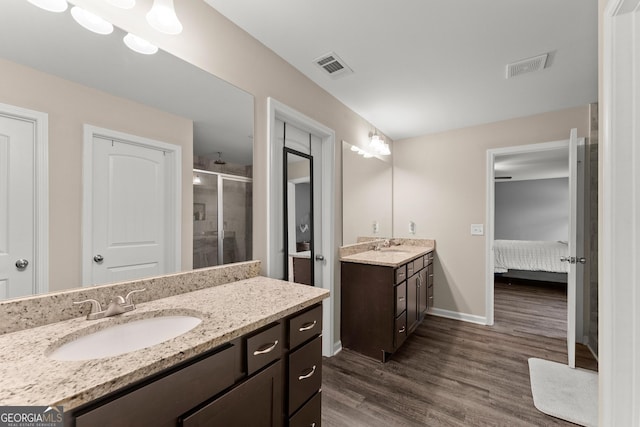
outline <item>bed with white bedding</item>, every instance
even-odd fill
[[[560,261],[560,257],[568,257],[568,247],[567,242],[557,241],[534,241],[512,240],[494,240],[495,273],[509,273],[522,271],[529,272],[541,272],[560,273],[561,275],[552,275],[548,277],[557,277],[560,280],[549,280],[552,281],[566,281],[566,274],[568,271],[568,263]],[[532,278],[541,277],[533,275]]]

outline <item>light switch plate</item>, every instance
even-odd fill
[[[480,236],[484,235],[484,233],[483,224],[471,224],[471,235],[476,235]]]
[[[416,232],[416,225],[413,221],[409,221],[409,231],[411,234],[415,234]]]

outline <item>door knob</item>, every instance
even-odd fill
[[[586,258],[582,257],[578,258],[577,257],[577,262],[583,264],[587,263],[586,262]]]
[[[104,259],[102,255],[98,254],[99,255],[94,256],[93,260],[97,263],[101,263]]]
[[[324,261],[325,259],[326,258],[322,255],[316,255],[315,258],[316,261]]]
[[[26,269],[29,263],[28,260],[24,259],[18,259],[15,264],[18,269],[18,270],[22,270]]]

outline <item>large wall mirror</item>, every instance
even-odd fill
[[[158,141],[181,150],[181,170],[177,179],[180,238],[178,242],[180,256],[176,263],[181,271],[204,265],[195,262],[197,244],[194,235],[200,233],[201,237],[220,236],[226,245],[221,254],[221,263],[251,258],[251,177],[253,150],[253,96],[222,80],[161,50],[152,55],[142,55],[127,48],[122,41],[126,33],[117,28],[109,36],[92,33],[77,25],[69,13],[51,13],[38,8],[23,0],[2,0],[0,7],[0,69],[3,81],[0,85],[0,104],[41,112],[48,116],[48,248],[48,291],[56,291],[84,285],[82,267],[84,261],[83,240],[83,157],[87,126],[113,131],[117,135],[131,135],[146,140]],[[212,211],[213,200],[198,200],[194,190],[197,171],[202,171],[207,182],[222,179],[225,197],[215,197],[230,215],[226,219]],[[0,195],[8,182],[0,177]],[[0,241],[9,233],[0,226]],[[209,228],[209,219],[216,222],[216,230]],[[39,268],[32,261],[24,270]],[[146,211],[140,221],[152,220]],[[111,145],[117,145],[117,138],[112,138]]]
[[[359,152],[357,147],[347,142],[343,141],[342,151],[343,157],[342,171],[343,175],[343,246],[356,243],[358,237],[375,237],[386,238],[393,237],[392,222],[392,164],[391,159],[365,156]]]

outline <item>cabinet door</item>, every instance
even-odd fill
[[[412,331],[416,327],[419,318],[418,309],[418,276],[419,275],[415,274],[409,278],[407,282],[407,326],[409,331]]]
[[[418,274],[419,279],[418,280],[418,317],[422,318],[427,309],[428,295],[427,269],[425,268],[420,270]]]
[[[134,427],[139,426],[174,427],[180,415],[232,385],[234,381],[235,370],[233,369],[238,347],[230,347],[181,369],[85,413],[77,416],[75,423],[76,427]]]
[[[283,425],[283,376],[282,361],[278,361],[273,365],[243,383],[194,413],[183,418],[180,425],[184,427],[220,426],[229,427],[279,427]]]

